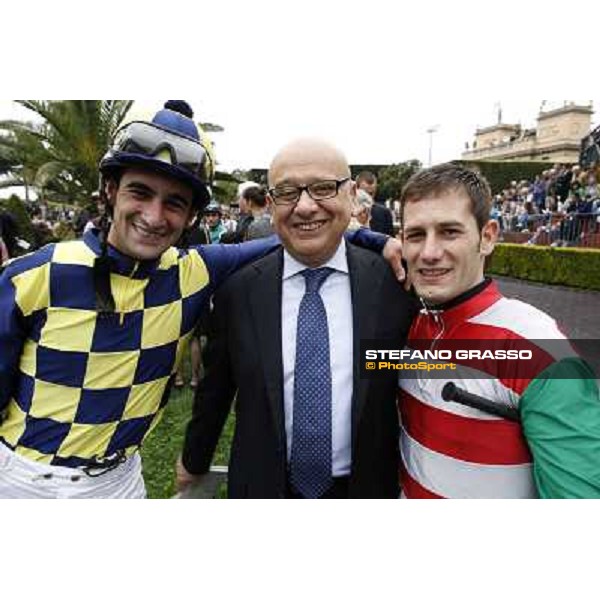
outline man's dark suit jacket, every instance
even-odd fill
[[[371,208],[371,219],[369,225],[372,231],[383,233],[387,235],[394,236],[393,217],[391,212],[385,205],[374,202]]]
[[[236,392],[236,424],[229,465],[228,490],[230,498],[283,498],[287,493],[287,461],[282,364],[281,315],[283,251],[279,249],[231,276],[215,296],[213,330],[205,352],[206,375],[196,392],[192,418],[188,426],[182,458],[184,466],[190,473],[201,474],[209,469],[213,454]],[[403,347],[416,307],[412,299],[397,281],[387,263],[378,254],[347,244],[347,251],[353,312],[354,351],[352,403],[351,441],[352,465],[349,483],[349,496],[360,498],[385,498],[398,496],[399,428],[396,406],[397,372],[392,371],[386,379],[360,379],[360,358],[360,339],[396,339],[399,348]]]

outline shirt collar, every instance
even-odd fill
[[[110,260],[112,272],[140,279],[145,277],[155,271],[160,262],[160,258],[151,260],[139,261],[122,253],[113,246],[107,245],[107,254]],[[91,229],[83,235],[83,242],[98,256],[101,254],[101,245],[98,237],[100,233],[98,229]]]
[[[463,322],[477,315],[485,310],[502,298],[502,296],[495,282],[489,278],[485,278],[485,280],[471,289],[452,300],[440,305],[425,308],[425,312],[442,313],[447,326],[457,323]]]
[[[328,267],[340,272],[348,274],[349,272],[346,251],[346,243],[344,239],[342,239],[334,255],[325,263],[318,267]],[[283,280],[288,279],[311,267],[309,267],[296,259],[284,248]]]

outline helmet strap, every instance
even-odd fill
[[[112,215],[112,207],[108,200],[105,189],[105,181],[102,177],[100,188],[100,198],[105,205],[106,209],[99,222],[99,226],[100,256],[96,257],[93,268],[94,284],[96,300],[96,309],[101,314],[115,312],[115,303],[110,284],[111,260],[108,254],[108,235],[111,227],[110,218]]]

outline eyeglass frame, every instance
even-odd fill
[[[276,189],[276,187],[272,187],[267,190],[274,203],[279,206],[292,206],[298,204],[303,192],[306,192],[311,199],[317,203],[334,198],[337,196],[342,185],[351,180],[351,177],[347,177],[339,180],[335,179],[327,179],[313,182],[307,185],[290,185],[287,187],[292,187],[296,189],[298,193],[297,198],[292,201],[278,201],[273,193]],[[309,188],[316,184],[328,183],[333,181],[336,185],[335,193],[330,196],[322,198],[315,198],[311,193]]]

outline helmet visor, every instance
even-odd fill
[[[123,152],[144,155],[158,160],[162,160],[186,170],[197,177],[206,184],[210,184],[212,177],[212,166],[210,156],[202,144],[198,141],[170,131],[155,124],[138,121],[133,121],[118,131],[111,148],[111,152]]]

